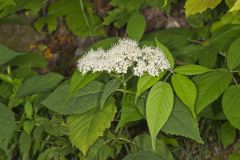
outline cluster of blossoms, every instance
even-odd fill
[[[133,70],[133,74],[137,76],[141,76],[146,73],[153,76],[158,76],[161,72],[170,68],[169,62],[161,50],[157,47],[145,47],[141,49],[136,41],[128,39],[120,39],[119,42],[106,51],[100,48],[96,50],[90,50],[85,56],[78,60],[77,68],[83,73],[86,73],[90,71],[94,72],[101,71],[105,71],[110,73],[115,72],[120,74],[125,73],[131,68]]]

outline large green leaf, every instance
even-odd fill
[[[2,149],[7,152],[8,146],[9,143],[11,139],[16,128],[16,124],[14,115],[12,111],[2,104],[0,102],[0,149]]]
[[[240,48],[240,38],[237,38],[232,44],[230,47],[230,48],[227,55],[227,64],[229,69],[232,70],[236,68],[240,63],[240,56],[239,52]]]
[[[172,113],[168,120],[162,129],[162,131],[168,134],[184,136],[195,140],[196,141],[200,143],[204,143],[203,142],[200,136],[199,130],[197,125],[197,121],[193,118],[190,112],[187,108],[180,100],[176,99],[174,104],[174,108]]]
[[[158,139],[156,139],[156,150],[154,151],[152,150],[151,143],[151,138],[150,136],[146,134],[141,134],[143,135],[139,135],[135,137],[133,141],[137,147],[138,150],[151,151],[156,153],[159,157],[160,158],[164,160],[172,160],[174,159],[171,153],[167,147],[164,143],[164,142]]]
[[[135,103],[136,103],[139,96],[145,91],[151,87],[161,79],[165,73],[165,72],[156,77],[151,76],[147,74],[142,76],[138,79],[137,85],[137,89],[136,94]]]
[[[92,81],[100,75],[100,73],[89,73],[83,74],[77,70],[78,71],[75,71],[71,79],[70,84],[70,92],[71,94],[75,94],[78,90],[82,88]]]
[[[224,71],[213,71],[215,72],[211,72],[198,76],[194,77],[193,79],[196,84],[198,93],[197,94],[196,109],[195,107],[196,113],[200,113],[201,111],[220,96],[228,86],[230,83],[232,79],[232,75],[230,72]]]
[[[164,125],[168,119],[171,113],[173,106],[173,100],[174,102],[173,96],[174,98],[173,92],[171,87],[168,83],[158,82],[158,83],[154,85],[149,94],[147,99],[146,108],[146,116],[147,122],[149,129],[151,137],[152,142],[152,146],[155,151],[155,142],[157,135],[160,130]]]
[[[141,150],[135,153],[129,154],[125,157],[124,158],[123,160],[164,160],[162,159],[160,157],[159,158],[157,154],[151,151],[147,151]]]
[[[240,90],[239,86],[234,86],[236,85],[228,87],[223,96],[222,103],[223,111],[225,115],[231,124],[235,127],[239,129],[240,129],[240,108],[239,110],[240,104]]]
[[[213,70],[211,69],[209,69],[203,66],[192,64],[185,64],[187,65],[183,65],[175,68],[174,71],[174,72],[185,75],[198,75],[208,72]]]
[[[116,107],[112,98],[101,110],[99,108],[95,108],[87,112],[86,113],[73,115],[68,117],[67,122],[68,127],[69,125],[69,131],[71,143],[75,146],[79,148],[81,152],[85,155],[89,148],[98,138],[99,137],[103,135],[105,129],[110,127],[112,121],[116,112]]]
[[[214,8],[223,0],[210,0],[212,1],[206,0],[187,0],[185,5],[186,11],[186,15],[189,16],[197,13],[201,13],[209,8],[213,9]]]
[[[194,105],[195,107],[195,102],[197,91],[195,84],[189,79],[186,77],[182,75],[178,74],[174,74],[172,77],[172,81],[173,87],[175,91],[178,96],[182,101],[189,109],[194,117],[195,117],[195,110]]]
[[[45,75],[38,75],[27,79],[22,83],[17,91],[17,96],[20,97],[37,93],[42,92],[50,91],[50,90],[54,88],[62,81],[64,77],[59,74],[55,73],[49,73]]]
[[[72,95],[69,94],[69,84],[63,85],[64,86],[59,86],[53,93],[42,102],[46,107],[60,114],[67,114],[84,113],[90,110],[91,109],[96,108],[99,104],[99,99],[101,95],[103,88],[103,84],[99,82],[95,81],[93,81],[78,91],[76,94]]]
[[[144,16],[136,12],[136,13],[133,14],[130,18],[127,23],[127,31],[129,38],[133,39],[137,41],[139,41],[142,37],[144,33],[146,25],[145,19]]]
[[[50,5],[48,8],[48,14],[47,16],[43,16],[38,19],[35,24],[36,29],[40,31],[47,23],[48,30],[51,32],[56,30],[57,28],[57,19],[60,17],[66,17],[66,20],[68,28],[75,34],[79,36],[85,36],[100,35],[100,36],[104,35],[104,32],[102,27],[100,24],[100,20],[93,12],[93,6],[88,1],[70,0],[72,1],[66,0],[58,0]]]
[[[1,44],[0,45],[0,65],[2,65],[6,63],[12,59],[18,56],[26,54],[26,53],[17,52],[12,50]]]

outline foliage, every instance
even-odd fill
[[[146,74],[140,77],[135,76],[129,71],[123,74],[100,72],[82,74],[77,68],[70,77],[52,71],[45,73],[48,63],[41,54],[15,51],[0,43],[0,159],[48,160],[55,159],[59,160],[72,159],[95,160],[117,159],[132,160],[138,159],[161,160],[171,160],[179,158],[175,151],[185,147],[185,139],[190,139],[195,143],[208,143],[208,135],[203,135],[214,127],[214,123],[208,126],[204,123],[210,119],[217,123],[215,139],[222,143],[224,150],[231,145],[233,152],[228,158],[235,159],[239,158],[239,154],[233,151],[240,149],[235,144],[240,127],[240,86],[240,56],[239,49],[240,41],[239,37],[240,33],[240,0],[211,0],[186,0],[185,5],[188,27],[163,29],[146,33],[149,21],[143,11],[154,6],[168,15],[173,3],[179,5],[183,1],[171,0],[111,0],[104,17],[95,11],[95,4],[85,0],[58,0],[54,1],[40,0],[25,1],[21,0],[0,0],[0,18],[8,18],[15,15],[36,16],[32,24],[39,32],[46,31],[49,35],[59,29],[60,22],[65,24],[74,35],[81,37],[90,37],[97,36],[103,38],[90,46],[86,51],[99,48],[107,49],[124,36],[139,42],[140,47],[151,46],[161,48],[171,65],[170,69],[162,72],[157,77]],[[112,29],[119,32],[112,35],[106,32]]]

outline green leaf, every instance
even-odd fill
[[[223,123],[220,127],[220,138],[224,148],[226,148],[235,141],[236,137],[236,129],[227,122]]]
[[[29,103],[28,99],[24,106],[24,111],[25,113],[27,118],[31,118],[33,113],[33,108],[30,102]]]
[[[16,68],[16,69],[12,71],[12,76],[17,79],[24,79],[32,77],[38,75],[38,73],[33,71],[31,68],[25,68],[19,67],[21,68]]]
[[[20,86],[17,91],[17,95],[18,97],[22,97],[28,95],[34,94],[36,93],[49,91],[54,88],[62,81],[64,77],[59,74],[55,73],[49,73],[45,75],[39,75],[26,79]]]
[[[177,95],[187,107],[188,107],[192,114],[194,118],[196,117],[195,110],[194,105],[195,107],[195,102],[196,98],[197,90],[195,85],[191,80],[184,76],[179,74],[174,74],[171,79],[172,81],[173,87]]]
[[[201,112],[205,107],[214,101],[221,95],[231,82],[232,80],[232,75],[230,72],[224,71],[213,71],[215,72],[211,72],[198,76],[194,77],[193,80],[195,83],[196,84],[198,93],[197,94],[196,108],[195,109],[197,114]]]
[[[144,35],[142,39],[142,41],[150,41],[150,42],[155,40],[155,38],[161,43],[171,50],[175,50],[187,45],[191,44],[192,43],[188,40],[194,38],[194,33],[188,29],[184,28],[172,28],[168,29],[165,29],[158,31],[145,34]]]
[[[103,138],[99,138],[89,149],[89,151],[88,151],[86,156],[82,157],[79,158],[82,160],[107,160],[109,156],[110,158],[114,153],[114,147],[113,147],[109,145],[105,145],[105,142]]]
[[[109,81],[108,81],[104,88],[101,98],[100,103],[101,108],[103,107],[105,102],[109,96],[119,88],[121,84],[117,79],[113,79]]]
[[[210,46],[223,52],[226,52],[232,43],[232,41],[233,41],[237,38],[240,33],[240,25],[227,25],[217,30],[212,33],[212,36],[209,43],[210,43]]]
[[[22,132],[22,133],[19,140],[19,147],[21,155],[23,160],[28,159],[29,159],[29,154],[31,147],[31,143],[32,139],[31,139],[30,135],[29,135],[24,132]]]
[[[137,90],[136,94],[135,103],[136,104],[138,97],[145,91],[151,87],[161,79],[165,73],[165,72],[161,73],[159,76],[155,77],[151,76],[147,74],[144,75],[139,78],[137,84]]]
[[[9,62],[8,64],[14,66],[22,67],[27,68],[34,68],[32,67],[40,68],[47,68],[47,64],[48,64],[47,60],[41,55],[33,53],[29,53],[27,54],[21,55],[17,57],[16,57]]]
[[[129,38],[133,39],[137,41],[139,41],[142,37],[144,33],[146,25],[146,22],[144,16],[136,12],[136,13],[133,14],[130,18],[127,23],[127,31]]]
[[[229,69],[232,70],[236,68],[240,63],[240,56],[239,52],[240,48],[240,38],[237,38],[232,44],[230,47],[230,48],[227,55],[227,64]]]
[[[219,50],[214,47],[206,47],[201,53],[199,56],[199,64],[206,67],[210,68],[214,68],[215,65],[217,61],[218,51]]]
[[[82,88],[91,82],[95,79],[101,74],[96,72],[94,73],[89,73],[83,74],[77,70],[78,71],[75,71],[71,79],[70,86],[70,92],[71,94],[75,94],[78,90]]]
[[[73,145],[79,148],[81,152],[85,155],[89,148],[98,138],[99,137],[103,135],[105,129],[110,127],[112,121],[116,112],[116,107],[113,100],[110,100],[103,108],[101,111],[99,108],[95,108],[83,114],[79,114],[71,116],[69,116],[67,120],[67,124],[69,127],[70,140]]]
[[[1,44],[0,45],[0,66],[6,63],[16,57],[22,55],[27,54],[25,53],[17,52],[12,50]]]
[[[175,68],[174,67],[174,60],[172,55],[168,48],[162,44],[155,38],[155,42],[157,47],[158,47],[163,51],[167,58],[171,66],[171,69]]]
[[[23,128],[25,132],[29,135],[31,135],[31,133],[35,125],[35,122],[32,120],[25,120],[23,123]]]
[[[179,74],[188,75],[198,75],[208,72],[212,71],[212,69],[207,68],[203,66],[192,64],[185,64],[187,65],[180,66],[175,68],[174,71],[175,72]]]
[[[125,157],[124,158],[123,160],[163,160],[162,158],[158,157],[159,156],[155,153],[150,151],[139,150],[141,151],[139,151],[135,153],[129,154]]]
[[[63,148],[63,147],[56,146],[52,146],[50,147],[49,147],[41,153],[40,154],[37,160],[64,160],[66,159],[66,155],[70,154],[69,153],[69,148],[67,147]]]
[[[48,15],[46,16],[42,16],[36,21],[34,25],[37,30],[39,31],[47,24],[48,29],[51,33],[57,29],[57,19],[60,17],[64,17],[66,18],[66,22],[69,30],[73,32],[75,35],[84,37],[96,35],[101,36],[105,35],[103,28],[100,23],[101,23],[100,18],[94,14],[93,9],[93,7],[91,3],[87,1],[71,0],[72,1],[64,0],[58,0],[50,5],[48,8]]]
[[[112,47],[112,45],[118,42],[119,38],[120,37],[112,37],[108,38],[98,41],[90,46],[91,47],[87,47],[89,48],[85,50],[96,49],[101,48],[106,49],[110,49],[108,48]]]
[[[138,149],[139,150],[150,151],[154,152],[152,149],[151,144],[151,138],[150,136],[146,134],[141,134],[143,135],[139,135],[135,137],[133,141],[137,147]],[[164,143],[164,142],[158,139],[156,139],[156,149],[155,153],[159,156],[159,158],[163,159],[164,160],[174,160],[174,159],[170,151]]]
[[[8,145],[11,139],[16,128],[16,124],[14,115],[12,111],[2,104],[0,102],[0,143],[0,149],[3,149],[8,155],[7,151]]]
[[[149,129],[151,137],[152,142],[152,146],[155,151],[155,142],[157,135],[160,130],[164,125],[168,119],[171,113],[173,106],[173,100],[174,102],[173,96],[174,98],[173,92],[171,87],[168,83],[158,82],[151,89],[147,99],[146,108],[146,116],[147,122]]]
[[[201,13],[209,8],[212,9],[213,9],[223,0],[210,0],[212,1],[206,0],[187,0],[186,5],[185,3],[185,7],[186,11],[185,11],[187,16],[193,15],[197,13]]]
[[[173,111],[167,122],[165,124],[162,129],[162,131],[168,134],[177,135],[178,135],[190,138],[200,143],[203,143],[203,141],[200,136],[199,130],[198,128],[196,119],[193,118],[192,115],[185,105],[179,100],[175,98],[175,102]]]
[[[135,95],[134,95],[130,93],[126,93],[125,97],[122,101],[121,112],[121,117],[116,130],[117,130],[122,127],[127,123],[139,120],[143,118],[143,117],[135,105],[134,101],[135,99]]]
[[[64,85],[59,87],[42,102],[43,106],[44,105],[51,110],[52,110],[60,114],[65,114],[63,115],[79,113],[84,113],[90,110],[99,106],[99,101],[103,88],[103,84],[99,82],[95,81],[93,81],[78,91],[76,94],[72,95],[69,94],[69,88],[70,88],[69,84]]]
[[[223,96],[222,103],[223,111],[225,115],[231,124],[232,125],[237,128],[240,129],[240,112],[239,108],[240,100],[240,90],[239,86],[234,85],[229,87],[228,87]]]
[[[240,8],[240,0],[236,0],[236,1],[232,8],[229,10],[230,12],[239,10]]]

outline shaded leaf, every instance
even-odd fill
[[[49,91],[54,88],[62,81],[64,77],[62,75],[55,73],[49,73],[45,75],[39,75],[26,79],[20,86],[17,91],[17,95],[18,97],[22,97],[28,95],[34,94],[36,93]]]
[[[139,150],[141,151],[139,151],[135,153],[129,154],[125,157],[124,158],[123,160],[164,160],[162,159],[156,155],[156,153],[149,151]]]
[[[151,138],[150,136],[146,134],[141,134],[143,135],[139,135],[134,138],[134,140],[133,140],[136,145],[138,150],[150,151],[154,152],[151,147],[152,143],[151,145]],[[155,155],[156,153],[159,157],[160,158],[164,160],[172,160],[174,159],[170,151],[164,143],[164,142],[158,139],[156,139],[156,146]]]
[[[121,84],[117,79],[113,79],[109,81],[108,81],[103,90],[103,91],[100,102],[101,107],[102,109],[102,107],[109,96],[119,88]]]
[[[6,63],[16,57],[22,55],[27,54],[25,53],[17,52],[12,50],[1,44],[0,45],[0,65],[2,65]]]
[[[121,115],[120,120],[117,126],[117,130],[118,129],[122,127],[127,123],[139,120],[143,118],[143,117],[135,105],[134,101],[135,99],[135,95],[134,95],[130,93],[126,93],[125,97],[122,102],[121,111]]]
[[[16,124],[15,119],[13,112],[4,105],[0,103],[0,148],[7,152],[8,144],[10,141],[16,128]]]
[[[223,96],[222,103],[223,111],[225,115],[231,124],[232,125],[237,128],[240,129],[240,112],[239,108],[240,102],[240,90],[239,86],[234,85],[229,87],[228,87]]]
[[[217,99],[224,91],[228,86],[232,80],[232,75],[230,72],[224,71],[213,71],[215,72],[211,72],[198,76],[194,77],[193,80],[195,83],[196,84],[198,93],[197,94],[196,109],[195,107],[196,111],[197,114],[201,112],[205,107]]]
[[[240,38],[239,38],[235,40],[230,47],[230,48],[227,55],[227,64],[229,69],[232,70],[236,68],[240,63],[240,56],[239,52],[240,48]]]
[[[197,121],[193,118],[191,113],[190,112],[187,108],[180,100],[176,99],[175,102],[173,111],[169,118],[165,124],[162,129],[162,131],[168,134],[177,135],[178,135],[190,138],[200,143],[203,143],[203,141],[201,137],[200,136],[199,130],[197,125]]]
[[[29,53],[27,54],[21,55],[13,59],[8,63],[9,65],[21,67],[26,68],[34,68],[32,67],[41,68],[47,68],[47,64],[48,64],[47,60],[41,55],[33,53]]]
[[[236,137],[236,129],[227,122],[223,123],[220,127],[220,138],[224,148],[226,148],[235,141]]]
[[[90,2],[86,1],[72,0],[71,1],[65,0],[58,0],[50,5],[48,8],[48,15],[46,16],[42,16],[36,21],[34,25],[37,30],[39,31],[47,24],[48,29],[51,33],[57,29],[57,18],[65,16],[66,18],[66,22],[69,29],[76,35],[85,37],[87,36],[91,36],[96,35],[103,36],[104,34],[103,28],[102,28],[100,19],[95,15],[93,11],[93,7]],[[82,10],[84,10],[84,15]]]

